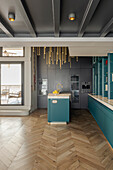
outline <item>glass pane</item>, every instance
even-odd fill
[[[24,54],[24,52],[23,47],[17,48],[4,48],[3,46],[3,52],[2,56],[23,56]]]
[[[21,64],[1,64],[1,104],[22,104],[22,100],[21,93],[22,92],[21,85],[22,84],[21,81]]]
[[[79,76],[73,75],[71,77],[71,81],[79,81]]]
[[[74,90],[79,90],[79,82],[74,82],[76,83],[71,83],[71,89]]]
[[[39,79],[38,82],[38,95],[47,95],[47,79]]]
[[[71,85],[72,99],[72,103],[79,103],[79,76],[77,75],[71,75]]]
[[[72,92],[72,103],[79,103],[79,90],[76,90]]]

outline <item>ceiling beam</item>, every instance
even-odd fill
[[[89,0],[89,2],[88,3],[85,11],[82,19],[78,33],[78,36],[81,37],[82,37],[84,33],[86,28],[90,21],[95,11],[98,4],[99,4],[100,0]]]
[[[85,37],[69,38],[54,37],[38,38],[40,37],[20,38],[15,37],[13,38],[0,38],[0,46],[9,47],[20,47],[18,46],[33,47],[69,47],[70,50],[72,50],[70,53],[70,55],[74,56],[85,56],[83,55],[90,56],[107,56],[107,54],[111,52],[113,53],[113,38],[102,37],[94,38],[83,38]],[[0,60],[3,61],[2,57]],[[11,57],[10,60],[12,60]],[[73,54],[74,51],[74,55]]]
[[[8,37],[14,37],[14,33],[12,29],[9,25],[7,22],[6,24],[6,22],[2,17],[1,15],[0,18],[0,27],[3,31]]]
[[[26,25],[29,31],[31,36],[34,37],[36,37],[36,33],[30,20],[26,12],[21,0],[15,0],[15,2],[20,13],[23,18]]]
[[[100,37],[105,37],[110,31],[112,27],[113,29],[113,16],[110,21],[105,25],[100,34]]]
[[[89,37],[71,37],[72,38],[68,37],[22,37],[24,38],[18,37],[14,37],[12,38],[0,38],[0,46],[5,46],[9,47],[13,46],[15,47],[24,46],[29,47],[27,46],[34,47],[32,46],[37,47],[37,46],[44,47],[58,47],[56,46],[63,47],[73,47],[88,46],[90,48],[91,46],[98,47],[100,46],[103,47],[107,46],[109,48],[108,52],[111,51],[111,47],[113,47],[113,37],[107,38],[109,37]],[[112,51],[113,53],[113,50]]]
[[[53,18],[54,32],[55,37],[59,37],[59,32],[60,18],[60,0],[52,0],[52,6]]]

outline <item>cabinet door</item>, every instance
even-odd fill
[[[69,122],[69,100],[67,99],[51,99],[50,101],[50,105],[49,105],[50,107],[49,111],[50,117],[50,121],[61,122]]]
[[[91,81],[92,73],[91,69],[86,69],[88,68],[84,69],[81,69],[80,74],[81,78],[80,79],[80,93],[81,91],[80,96],[80,101],[81,101],[80,105],[81,109],[85,109],[83,108],[87,109],[88,107],[88,93],[90,92],[86,91],[82,92],[82,83],[85,82],[89,82],[90,84],[90,89],[91,87]]]
[[[74,109],[78,108],[76,109],[80,108],[80,69],[71,69],[70,72],[70,88],[72,95],[71,104],[71,108],[76,108]]]
[[[59,69],[57,70],[55,70],[55,88],[56,90],[56,85],[59,83],[63,85],[62,91],[64,92],[68,92],[70,89],[69,88],[70,84],[69,79],[70,81],[69,76],[69,69],[60,69],[62,70]]]
[[[55,84],[55,69],[48,69],[48,93],[51,93],[56,89]]]
[[[113,120],[111,119],[107,116],[105,116],[105,118],[104,122],[105,120],[104,125],[104,133],[106,137],[110,143],[113,148]]]

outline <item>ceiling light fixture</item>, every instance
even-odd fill
[[[8,15],[8,17],[10,21],[14,21],[15,19],[15,14],[10,12]]]
[[[69,20],[73,21],[74,19],[75,21],[75,13],[70,13],[69,16]]]

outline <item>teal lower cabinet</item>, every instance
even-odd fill
[[[68,99],[48,99],[48,122],[69,122],[70,104],[70,100]]]
[[[91,114],[92,114],[96,121],[99,126],[107,139],[112,147],[113,149],[113,110],[112,110],[106,106],[90,96],[88,96],[88,107]]]

